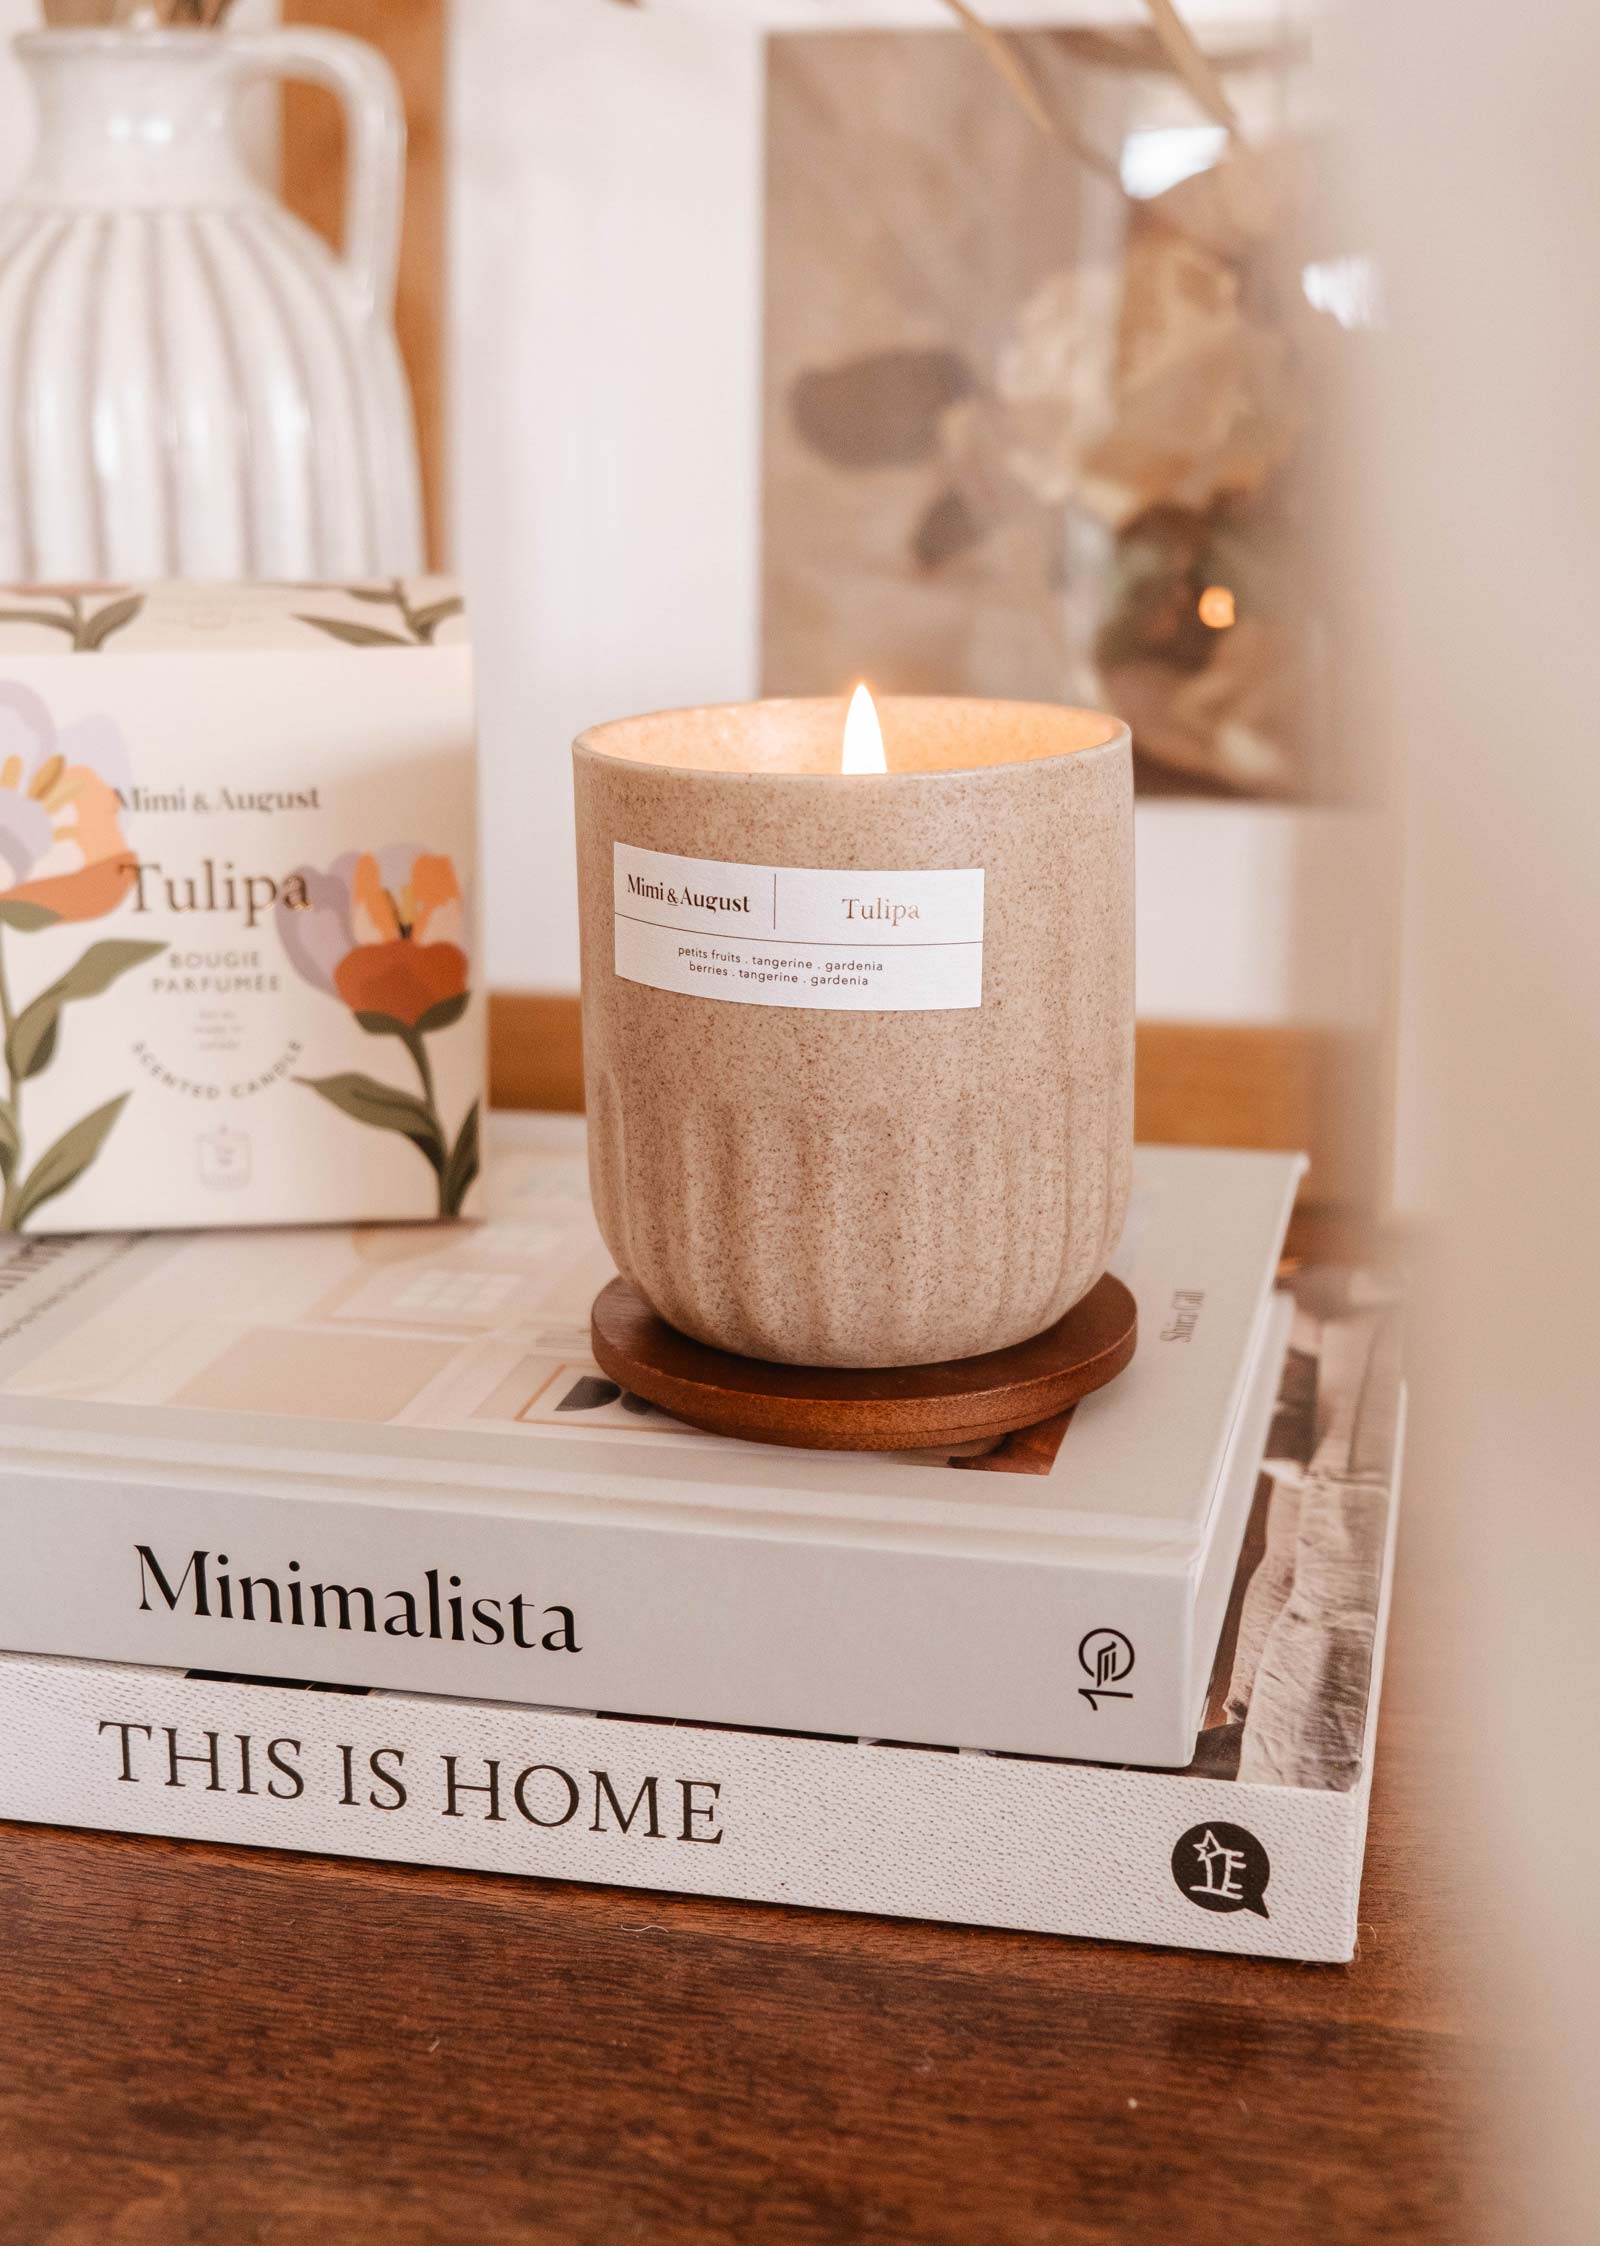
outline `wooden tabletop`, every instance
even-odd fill
[[[653,2241],[760,2246],[766,2241],[1075,2246],[1082,2241],[1230,2242],[1230,2246],[1458,2241],[1490,2202],[1490,2162],[1477,2112],[1480,2058],[1444,1906],[1427,1874],[1420,1805],[1442,1755],[1427,1674],[1427,1616],[1403,1550],[1356,1964],[1309,1967],[170,1842],[0,1826],[0,2232],[7,2246],[329,2246]]]

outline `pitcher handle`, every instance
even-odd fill
[[[349,141],[341,255],[365,316],[392,317],[397,277],[406,145],[405,115],[398,83],[386,59],[364,41],[333,30],[293,26],[259,33],[229,35],[228,42],[242,73],[308,81],[331,90],[341,102]]]

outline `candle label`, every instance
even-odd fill
[[[614,843],[614,965],[618,977],[659,989],[743,1004],[853,1011],[970,1009],[982,1006],[984,879],[982,868],[875,871],[774,867],[685,857]]]

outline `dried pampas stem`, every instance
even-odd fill
[[[1011,37],[979,16],[966,0],[942,0],[1011,92],[1018,105],[1040,133],[1069,147],[1087,169],[1121,187],[1120,173],[1113,162],[1066,127],[1052,113]],[[1200,47],[1173,0],[1144,0],[1154,37],[1169,68],[1189,90],[1203,111],[1240,143],[1243,137],[1238,118],[1217,70]],[[641,0],[620,0],[623,5],[639,5]],[[232,0],[221,0],[224,9]]]
[[[1043,136],[1066,144],[1086,167],[1120,187],[1120,176],[1114,163],[1062,125],[1049,109],[1014,43],[1002,32],[977,15],[965,0],[942,0],[945,5],[971,37],[1004,83],[1008,86],[1021,109]]]
[[[1088,168],[1120,185],[1120,176],[1115,165],[1060,124],[1045,103],[1012,38],[976,14],[966,0],[943,0],[943,4],[968,32],[1036,128],[1049,137],[1064,141]],[[1237,140],[1241,135],[1238,119],[1215,68],[1202,51],[1172,0],[1144,0],[1160,50],[1169,68],[1189,90],[1203,110]]]
[[[1236,139],[1241,137],[1238,116],[1224,88],[1219,73],[1200,47],[1173,0],[1144,0],[1155,32],[1174,74],[1184,83],[1204,111]]]
[[[945,4],[976,42],[1000,77],[1007,83],[1023,111],[1045,137],[1057,137],[1057,126],[1020,55],[1005,34],[978,16],[965,0],[943,0]]]

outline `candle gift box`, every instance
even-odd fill
[[[5,1032],[0,1088],[0,1228],[36,1233],[321,1223],[471,1214],[485,1073],[483,996],[477,986],[475,758],[471,658],[460,596],[447,580],[359,585],[198,585],[21,588],[0,593],[0,1000]]]

